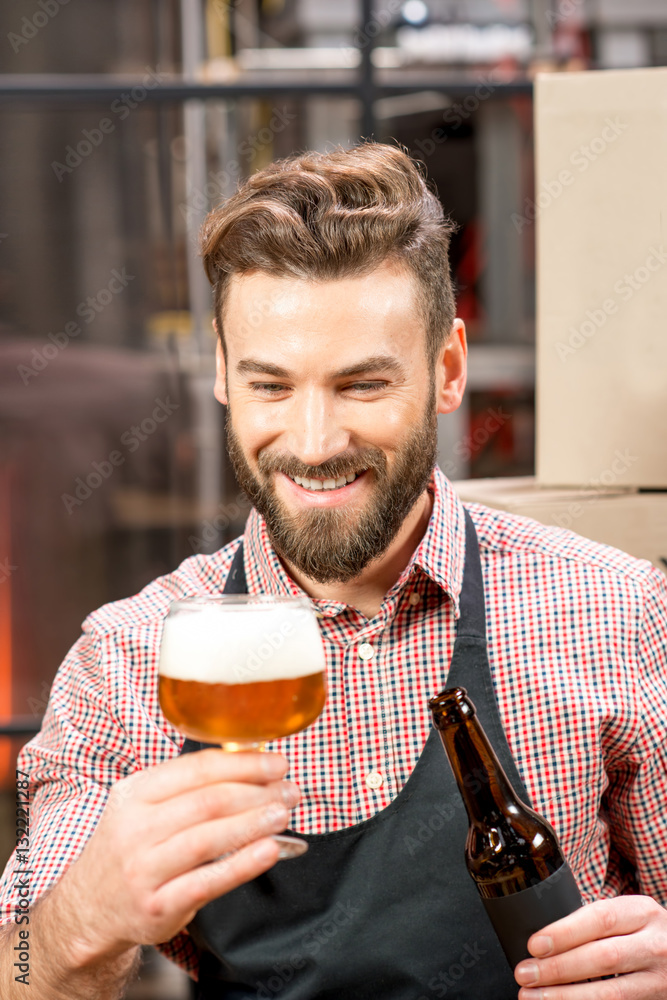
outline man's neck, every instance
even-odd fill
[[[433,495],[426,490],[420,497],[401,527],[396,537],[383,555],[374,561],[355,579],[346,583],[319,583],[304,575],[285,559],[281,560],[292,579],[312,598],[329,600],[347,604],[357,609],[369,619],[373,618],[380,610],[385,595],[399,578],[426,531],[433,508]]]

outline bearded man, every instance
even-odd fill
[[[32,779],[32,998],[116,998],[136,970],[140,944],[152,943],[191,974],[200,1000],[278,997],[282,1000],[481,998],[488,1000],[644,1000],[667,996],[667,810],[667,623],[665,577],[647,563],[557,528],[461,501],[436,463],[437,417],[459,407],[466,383],[465,325],[456,316],[447,254],[452,228],[417,164],[398,147],[369,143],[281,160],[251,176],[205,223],[201,250],[214,293],[218,346],[215,396],[227,409],[227,444],[236,475],[253,504],[243,535],[212,555],[196,555],[134,597],[94,611],[55,679],[42,732],[21,751],[18,767]],[[268,745],[270,753],[228,753],[187,740],[163,717],[157,697],[157,662],[163,620],[173,599],[226,591],[308,597],[316,610],[327,663],[329,697],[323,714],[309,729]],[[587,905],[532,936],[529,959],[510,971],[462,861],[467,820],[428,713],[427,700],[453,682],[468,688],[515,789],[554,826]],[[9,1000],[22,996],[13,968],[21,897],[11,857],[1,888],[0,993]],[[300,833],[310,846],[302,857],[279,863],[275,832]]]

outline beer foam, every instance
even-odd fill
[[[229,605],[225,607],[208,604],[194,605],[166,618],[160,652],[160,673],[165,677],[209,683],[238,684],[300,677],[325,671],[324,648],[315,616],[303,608],[278,603],[272,604],[267,602],[247,605]]]

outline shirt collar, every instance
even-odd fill
[[[433,507],[427,529],[401,575],[384,599],[391,600],[404,589],[417,571],[421,570],[446,592],[453,603],[456,619],[460,613],[459,605],[465,556],[465,520],[463,506],[447,477],[436,464],[432,472],[428,488],[433,497]],[[252,507],[244,532],[244,562],[249,593],[267,593],[279,596],[296,596],[309,598],[321,616],[330,617],[347,609],[346,603],[322,599],[313,599],[290,577],[272,546],[264,518]]]

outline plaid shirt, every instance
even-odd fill
[[[500,711],[512,752],[535,807],[554,825],[586,900],[640,890],[667,904],[667,808],[667,592],[665,576],[648,563],[557,528],[475,504],[467,504],[478,534],[485,586],[489,655]],[[455,638],[464,563],[465,528],[462,504],[440,469],[435,467],[429,488],[434,500],[429,526],[410,560],[372,621],[345,603],[315,599],[327,660],[329,698],[323,715],[308,730],[270,745],[290,757],[292,778],[302,788],[302,800],[293,813],[292,830],[316,834],[355,824],[387,806],[407,781],[431,727],[426,701],[444,687]],[[176,757],[185,739],[162,715],[158,700],[157,661],[163,619],[172,600],[202,592],[221,593],[239,538],[214,554],[191,556],[174,572],[151,583],[139,595],[103,607],[86,618],[81,635],[56,674],[42,731],[21,750],[17,767],[31,775],[30,860],[33,902],[63,875],[95,829],[113,783],[133,772]],[[286,573],[271,546],[263,519],[252,509],[244,533],[245,564],[249,593],[304,594]],[[186,931],[158,948],[196,978],[199,953]],[[14,873],[21,865],[13,854],[0,882],[0,924],[12,920],[18,899]]]

